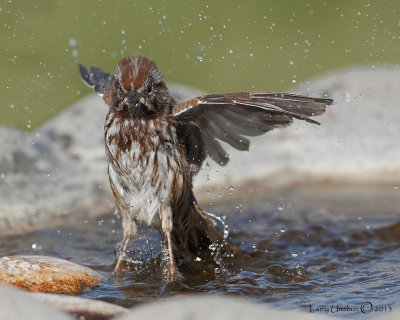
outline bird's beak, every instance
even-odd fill
[[[129,89],[127,93],[126,99],[128,104],[133,106],[137,104],[140,99],[140,94],[139,96],[138,92],[133,89]]]

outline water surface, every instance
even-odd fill
[[[47,230],[37,231],[21,236],[2,239],[0,247],[0,256],[20,254],[42,254],[64,258],[93,268],[105,274],[107,281],[96,288],[82,292],[83,297],[107,301],[127,307],[169,296],[196,293],[232,294],[247,297],[259,302],[285,309],[289,308],[323,314],[326,307],[331,312],[346,308],[338,313],[344,316],[358,317],[362,310],[368,312],[373,305],[372,313],[381,314],[399,308],[400,288],[400,190],[392,189],[374,190],[294,190],[267,195],[257,192],[222,201],[217,205],[203,205],[208,210],[226,216],[230,229],[229,238],[246,252],[246,256],[229,260],[216,258],[214,265],[197,261],[179,268],[180,275],[178,283],[169,283],[163,280],[166,272],[165,248],[158,233],[148,228],[141,228],[137,238],[132,242],[126,267],[130,270],[119,276],[112,276],[115,249],[122,237],[119,214],[115,213],[91,220],[78,219],[75,224]]]

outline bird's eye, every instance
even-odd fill
[[[134,90],[130,90],[132,89],[128,90],[127,95],[127,99],[131,101],[132,100],[136,97],[137,92]]]

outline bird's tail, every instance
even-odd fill
[[[173,213],[173,226],[172,237],[178,251],[183,253],[187,257],[192,258],[200,257],[203,259],[209,257],[214,259],[213,255],[217,252],[222,257],[232,257],[240,255],[242,251],[239,247],[233,244],[228,238],[224,237],[223,232],[219,231],[210,217],[204,212],[201,209],[195,200],[188,206],[187,210],[181,210]]]

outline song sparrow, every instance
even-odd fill
[[[84,82],[102,96],[109,108],[105,123],[105,142],[108,165],[109,180],[122,220],[124,243],[115,267],[116,272],[121,269],[121,263],[131,237],[135,235],[137,230],[136,223],[153,226],[164,233],[167,241],[169,258],[167,279],[172,281],[176,280],[176,266],[173,252],[180,250],[188,257],[195,257],[203,252],[208,251],[211,244],[218,244],[224,247],[224,252],[233,253],[241,251],[237,247],[223,237],[206,214],[199,208],[192,190],[192,178],[199,170],[204,160],[208,156],[222,166],[228,163],[229,157],[218,141],[223,141],[240,150],[249,150],[250,141],[244,136],[257,136],[277,127],[283,127],[292,123],[294,118],[317,124],[319,123],[308,117],[323,114],[326,106],[334,102],[330,99],[308,97],[284,93],[255,92],[245,93],[212,94],[194,98],[186,102],[176,103],[170,95],[160,70],[155,63],[144,57],[137,56],[122,59],[117,65],[115,76],[93,67],[88,70],[80,65],[80,74]]]

